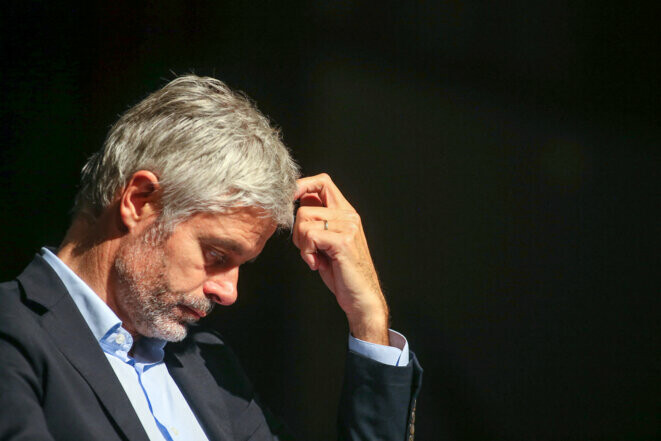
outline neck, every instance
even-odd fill
[[[81,216],[77,216],[74,220],[57,252],[58,258],[63,262],[85,282],[121,319],[115,300],[115,283],[112,277],[112,268],[121,238],[120,234],[108,234],[107,221],[102,217],[91,221]]]

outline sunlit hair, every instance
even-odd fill
[[[233,91],[221,81],[212,78],[187,75],[175,79],[127,111],[111,128],[101,150],[92,155],[82,170],[80,189],[76,198],[75,213],[96,217],[110,204],[136,171],[149,170],[158,176],[160,188],[160,224],[167,229],[199,212],[224,212],[237,207],[257,207],[262,209],[282,227],[291,227],[293,220],[293,196],[300,171],[282,142],[279,132],[245,95]]]

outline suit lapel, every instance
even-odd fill
[[[173,345],[166,345],[165,360],[169,373],[178,385],[187,402],[197,417],[206,434],[210,441],[229,441],[234,439],[228,410],[222,397],[217,393],[218,385],[204,364],[203,360],[192,351],[176,351],[172,349]]]
[[[123,433],[126,439],[148,441],[147,435],[121,385],[99,345],[58,276],[38,254],[33,261],[18,278],[29,301],[37,303],[46,309],[42,321],[42,325],[57,347],[90,386],[115,423],[118,431]]]

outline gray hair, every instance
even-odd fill
[[[293,220],[293,200],[299,169],[281,139],[279,132],[245,95],[234,91],[217,79],[187,75],[175,79],[124,113],[110,130],[101,150],[92,155],[82,169],[81,184],[74,209],[75,213],[98,217],[109,205],[135,172],[148,169],[158,176],[160,188],[160,222],[168,228],[198,212],[224,212],[237,207],[259,207],[282,226],[291,228]]]

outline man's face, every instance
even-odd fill
[[[116,278],[115,301],[117,312],[127,330],[145,336],[159,338],[170,341],[181,341],[187,334],[186,324],[195,322],[209,313],[215,303],[230,305],[236,300],[239,265],[256,258],[276,228],[272,220],[253,208],[242,208],[226,214],[198,214],[177,225],[167,238],[159,239],[153,223],[134,235],[127,237],[118,251],[113,267]]]

